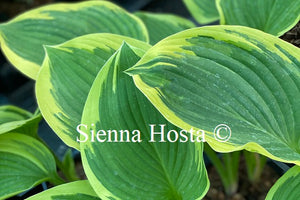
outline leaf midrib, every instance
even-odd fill
[[[174,197],[179,200],[183,199],[177,195],[180,195],[178,194],[176,189],[172,181],[163,161],[163,160],[158,151],[157,148],[154,143],[150,143],[150,145],[154,151],[158,159],[158,161],[162,169],[168,184],[171,192],[173,192],[170,194],[175,194],[175,196]],[[141,111],[140,101],[136,101],[138,102],[139,109],[138,109],[142,118],[143,124],[147,124],[143,114],[139,111]],[[140,91],[136,91],[138,90],[136,88],[135,91],[136,96],[138,96],[140,95]],[[148,134],[145,134],[145,135],[149,140]],[[154,107],[153,109],[155,109]],[[172,195],[171,197],[173,197]]]

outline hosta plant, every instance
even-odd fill
[[[183,0],[186,6],[198,23],[203,24],[211,23],[219,20],[221,25],[240,25],[255,28],[279,37],[296,25],[300,19],[300,2],[297,0],[226,0]]]
[[[0,195],[0,199],[2,199],[27,190],[42,182],[47,181],[55,185],[65,183],[65,181],[57,175],[56,165],[59,167],[69,181],[78,180],[74,172],[73,161],[69,159],[71,154],[67,153],[63,162],[60,162],[48,147],[44,143],[37,134],[37,130],[38,124],[41,119],[41,115],[38,110],[33,114],[17,107],[11,106],[0,106],[0,144],[0,178],[1,186]]]
[[[113,4],[105,1],[87,1],[82,3],[49,5],[25,13],[6,23],[0,25],[0,35],[1,47],[8,60],[23,73],[36,80],[35,91],[38,105],[42,115],[53,130],[67,145],[80,151],[84,170],[88,180],[75,181],[54,187],[28,199],[189,199],[202,199],[210,186],[203,159],[203,142],[207,142],[217,152],[230,152],[244,149],[261,154],[278,161],[300,165],[300,88],[300,50],[275,36],[252,28],[240,26],[218,25],[197,28],[189,21],[178,16],[138,12],[133,15]],[[43,181],[51,181],[57,185],[62,183],[55,170],[55,160],[50,158],[52,154],[26,134],[12,133],[11,131],[3,132],[0,138],[3,158],[0,162],[0,176],[2,181],[14,176],[27,177],[18,170],[12,170],[8,176],[8,167],[17,169],[20,161],[26,166],[34,162],[36,171],[32,171],[27,180],[27,188]],[[299,167],[295,166],[280,179],[271,190],[267,198],[284,198],[295,199],[299,193]],[[6,184],[0,184],[0,199],[16,194],[22,190],[13,186],[13,179],[9,179],[12,183],[8,188]],[[287,184],[293,184],[293,191],[281,192]],[[24,126],[31,121],[26,117],[19,122]],[[26,144],[34,146],[37,150],[30,149]],[[158,34],[154,26],[163,32]],[[13,156],[13,150],[18,151]]]

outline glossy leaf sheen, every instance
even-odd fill
[[[160,14],[145,12],[140,11],[134,14],[141,19],[145,24],[149,34],[150,40],[150,44],[155,44],[166,37],[170,35],[174,34],[183,30],[195,27],[195,25],[190,21],[184,18],[175,15],[169,14]]]
[[[41,143],[35,139],[26,135],[17,133],[9,133],[0,135],[0,199],[9,197],[29,189],[32,187],[37,185],[44,181],[45,181],[57,178],[55,161],[52,155],[46,147]]]
[[[295,167],[289,169],[275,184],[268,193],[266,200],[280,200],[284,199],[293,200],[297,200],[299,199],[300,189],[300,167],[298,166],[293,166]]]
[[[22,109],[14,106],[0,106],[0,134],[7,133],[13,131],[33,136],[36,136],[37,134],[38,123],[39,123],[41,119],[41,115],[40,114],[34,115],[33,114]]]
[[[39,70],[45,55],[43,45],[56,45],[79,36],[92,33],[111,33],[123,35],[146,41],[148,40],[148,35],[144,24],[136,17],[127,12],[121,8],[107,1],[87,1],[85,2],[77,3],[55,4],[41,7],[27,12],[6,23],[0,25],[0,41],[2,49],[9,61],[23,73],[31,78],[35,79]]]
[[[218,20],[219,18],[219,14],[217,9],[215,0],[183,0],[186,6],[198,23],[202,24],[206,24],[211,23]]]
[[[43,116],[50,126],[63,141],[70,146],[79,149],[79,145],[76,141],[76,137],[79,135],[75,128],[80,124],[83,108],[90,89],[95,78],[102,66],[121,45],[123,41],[127,42],[145,50],[151,46],[143,42],[123,36],[101,33],[103,34],[92,34],[76,38],[61,45],[53,47],[46,47],[47,56],[36,82],[36,94],[39,107]]]
[[[159,142],[161,138],[160,136],[155,137],[157,142],[148,142],[150,139],[150,129],[149,124],[166,124],[165,131],[174,130],[179,130],[177,128],[166,121],[161,114],[157,111],[140,91],[135,86],[131,77],[124,73],[123,71],[135,64],[140,58],[135,49],[124,43],[120,49],[109,59],[97,76],[91,89],[84,109],[82,123],[88,126],[86,130],[83,126],[81,130],[85,132],[89,135],[89,140],[80,144],[84,168],[88,178],[97,194],[103,199],[153,199],[154,200],[200,199],[204,196],[207,191],[209,185],[202,157],[202,143]],[[90,131],[104,130],[129,130],[130,134],[129,142],[109,142],[109,139],[102,143],[96,141],[92,143]],[[138,134],[131,134],[132,130],[140,130],[141,134],[141,142],[133,142],[131,137]],[[126,133],[123,141],[127,141]],[[116,141],[114,135],[111,141]],[[117,141],[121,140],[119,134]],[[86,139],[82,134],[81,139]]]
[[[298,0],[237,0],[216,0],[218,9],[220,14],[220,23],[224,25],[240,25],[255,28],[271,34],[276,36],[280,36],[295,26],[300,19],[300,1]]]
[[[300,49],[273,36],[251,28],[235,26],[211,26],[183,31],[160,42],[148,51],[142,59],[128,73],[132,74],[138,87],[167,119],[174,124],[187,130],[193,127],[205,130],[209,144],[217,151],[226,152],[244,149],[255,151],[277,160],[300,164]],[[231,138],[226,142],[222,143],[217,141],[213,134],[215,127],[220,124],[227,124],[231,129]],[[228,130],[221,129],[222,136],[229,134]]]
[[[35,195],[26,199],[27,200],[42,200],[40,199],[47,200],[100,200],[100,199],[93,190],[88,181],[86,180],[82,180],[84,181],[77,181],[57,186]]]

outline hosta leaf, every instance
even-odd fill
[[[29,198],[26,199],[28,200],[42,200],[40,199],[47,200],[100,200],[100,199],[96,194],[92,188],[87,180],[83,180],[85,181],[78,181],[65,184],[54,187],[43,192],[37,194]]]
[[[132,74],[137,86],[169,121],[181,128],[188,130],[192,127],[205,130],[208,142],[217,151],[226,152],[244,149],[257,152],[277,160],[300,164],[300,65],[300,49],[273,36],[251,28],[235,26],[212,26],[187,30],[167,38],[149,50],[141,60],[128,73]],[[231,138],[224,138],[230,136],[231,127]],[[219,142],[216,138],[224,142]]]
[[[150,44],[154,44],[158,42],[168,36],[181,31],[187,29],[195,27],[194,23],[184,18],[175,15],[169,14],[160,14],[145,12],[140,12],[142,11],[135,13],[135,15],[139,17],[142,20],[146,26],[149,34],[150,40]]]
[[[284,199],[293,200],[297,200],[299,199],[300,189],[300,167],[298,166],[293,166],[295,167],[289,169],[275,184],[268,193],[266,200],[280,200]]]
[[[280,36],[292,28],[300,19],[300,1],[298,0],[237,0],[216,0],[218,9],[220,14],[220,23],[224,25],[240,25],[255,28],[271,34],[276,36]]]
[[[10,62],[22,72],[31,78],[35,79],[42,63],[45,53],[42,45],[51,45],[58,44],[79,36],[91,33],[111,33],[123,35],[146,41],[148,40],[147,32],[143,23],[136,17],[128,13],[121,8],[111,3],[104,1],[85,1],[87,2],[77,3],[55,4],[46,6],[29,11],[4,24],[0,24],[0,41],[2,49]]]
[[[36,94],[39,107],[43,116],[50,126],[63,141],[70,146],[79,149],[79,145],[76,141],[77,132],[76,127],[80,124],[83,108],[91,86],[96,76],[103,65],[115,52],[121,45],[123,41],[127,42],[145,50],[151,47],[143,42],[123,36],[101,33],[103,34],[93,34],[79,37],[58,46],[52,47],[46,47],[47,56],[37,79],[36,86]]]
[[[31,137],[27,136],[23,134],[15,133],[9,133],[0,135],[0,199],[4,199],[29,189],[34,186],[42,182],[49,180],[54,182],[59,178],[57,178],[55,161],[52,155],[46,147],[42,143]]]
[[[76,171],[77,170],[75,164],[74,155],[71,149],[72,148],[68,148],[68,149],[65,154],[62,160],[62,167],[60,167],[60,169],[62,168],[63,173],[67,180],[72,180],[74,181],[79,180],[79,176],[78,178]]]
[[[206,24],[211,23],[218,20],[219,18],[219,14],[217,9],[215,0],[183,0],[183,1],[190,12],[197,22],[201,24]]]
[[[37,134],[38,123],[39,123],[41,119],[42,119],[41,114],[37,113],[38,114],[33,114],[22,109],[14,106],[0,106],[0,134],[1,134],[13,131],[21,133],[24,133],[32,136],[36,136]]]
[[[196,142],[197,143],[188,142],[184,143],[176,142],[161,142],[161,136],[157,135],[154,142],[148,142],[151,138],[149,124],[155,125],[156,131],[161,131],[158,124],[165,124],[165,131],[174,130],[179,132],[177,128],[166,121],[162,116],[151,104],[146,98],[135,86],[130,76],[122,72],[137,62],[140,58],[133,48],[124,43],[120,49],[107,62],[97,76],[91,89],[85,106],[82,120],[81,135],[81,150],[84,168],[88,178],[92,186],[101,199],[147,199],[164,200],[168,199],[172,200],[181,199],[201,199],[207,191],[209,185],[202,157],[202,143]],[[109,137],[99,136],[104,142],[97,140],[93,142],[90,130],[95,132],[99,130],[107,131],[110,130],[116,130],[120,135],[116,137],[112,136],[111,142]],[[120,130],[129,130],[129,137],[124,133],[122,142]],[[131,132],[135,130],[140,132]],[[164,138],[166,140],[167,132]]]

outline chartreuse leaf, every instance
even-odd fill
[[[289,169],[275,184],[268,193],[266,200],[280,200],[284,199],[293,200],[297,200],[299,199],[300,189],[300,167],[298,166],[293,166],[295,167]]]
[[[300,49],[273,36],[251,28],[235,26],[212,26],[193,29],[181,32],[165,39],[149,50],[141,60],[128,72],[132,75],[137,86],[169,121],[181,128],[188,130],[192,127],[206,130],[206,139],[215,150],[222,152],[228,152],[244,149],[257,152],[276,160],[300,164]]]
[[[240,25],[255,28],[271,34],[276,36],[280,36],[295,26],[300,19],[300,1],[298,0],[237,0],[216,0],[218,9],[220,14],[220,23],[224,25]]]
[[[85,1],[87,2],[75,3],[55,4],[42,7],[29,11],[4,24],[0,24],[0,41],[2,49],[9,61],[23,73],[31,78],[35,79],[39,70],[45,55],[43,45],[53,45],[58,44],[79,36],[92,33],[111,33],[123,35],[135,38],[144,41],[148,41],[148,36],[147,31],[143,23],[136,17],[127,12],[121,8],[107,1]]]
[[[181,31],[187,29],[195,27],[194,23],[189,20],[186,19],[175,15],[169,14],[159,14],[147,12],[143,12],[141,11],[134,14],[137,16],[143,21],[147,28],[149,34],[150,40],[150,44],[154,44],[158,42],[168,36]]]
[[[85,181],[77,181],[57,186],[40,193],[37,194],[26,199],[29,200],[42,200],[40,199],[47,200],[100,200],[100,199],[96,194],[92,188],[87,180],[83,180]]]
[[[207,177],[202,155],[202,143],[198,142],[176,142],[172,143],[167,141],[167,131],[172,130],[179,132],[177,128],[164,119],[162,115],[158,112],[142,93],[136,88],[131,77],[122,72],[135,64],[141,57],[136,48],[124,43],[120,49],[109,59],[97,76],[90,91],[83,113],[80,136],[81,142],[81,150],[84,168],[88,178],[92,186],[101,199],[147,199],[164,200],[168,199],[172,200],[181,199],[201,199],[208,190],[209,183]],[[150,123],[156,129],[152,131],[162,132],[160,125],[164,125],[165,137],[157,135],[151,139],[156,142],[151,142]],[[172,134],[171,138],[173,141],[176,136]],[[109,137],[109,130],[113,131]],[[100,133],[108,135],[99,136]],[[103,130],[96,134],[97,130]],[[167,142],[160,142],[163,140]]]
[[[42,118],[40,113],[33,114],[22,109],[14,106],[6,105],[8,106],[0,106],[0,134],[1,134],[13,131],[21,133],[24,133],[32,136],[36,136],[37,132],[38,124]]]
[[[89,91],[96,76],[103,65],[115,52],[121,45],[123,40],[146,51],[150,46],[143,42],[123,36],[101,33],[99,34],[92,34],[76,38],[58,46],[46,47],[46,57],[42,68],[36,82],[36,91],[37,101],[42,114],[50,126],[63,141],[70,146],[79,149],[79,143],[76,142],[77,133],[75,128],[80,124],[83,108]]]
[[[28,119],[33,115],[29,112],[20,108],[10,105],[3,105],[5,106],[0,106],[0,123],[1,125],[4,124],[14,121],[20,121]]]
[[[219,18],[219,14],[217,9],[215,0],[183,0],[183,1],[193,17],[195,18],[198,23],[202,24],[206,24],[211,23],[218,20]]]
[[[62,166],[64,175],[67,179],[68,180],[79,180],[79,177],[77,176],[75,164],[74,156],[70,147],[66,152],[63,158],[62,162]]]
[[[42,143],[35,139],[29,136],[23,134],[15,133],[9,133],[0,135],[0,199],[4,199],[29,189],[38,184],[45,181],[50,181],[55,183],[59,181],[58,175],[56,173],[56,166],[55,161],[52,155],[46,147]]]

